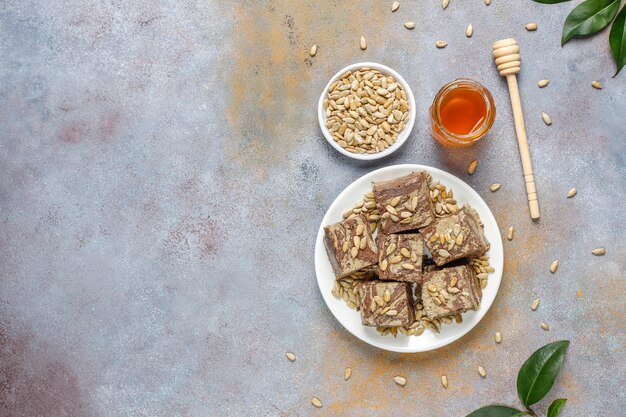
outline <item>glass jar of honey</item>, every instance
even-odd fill
[[[496,111],[492,96],[488,90],[481,84],[470,79],[460,78],[443,86],[435,97],[430,110],[431,116],[432,136],[442,144],[448,146],[468,146],[484,137],[494,122]]]

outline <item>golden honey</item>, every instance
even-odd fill
[[[443,86],[436,96],[431,107],[431,125],[433,137],[442,144],[448,146],[468,146],[484,137],[493,124],[496,111],[491,94],[481,83],[468,79],[458,79]]]

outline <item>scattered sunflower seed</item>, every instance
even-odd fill
[[[537,30],[537,23],[533,23],[535,22],[531,23],[527,23],[525,27],[527,31],[533,31]]]
[[[508,229],[507,234],[507,239],[510,241],[512,241],[514,237],[515,230],[514,226],[510,226]]]
[[[541,299],[537,298],[532,302],[531,306],[531,310],[534,311],[536,311],[538,308],[540,304],[540,300]]]
[[[597,89],[601,89],[603,88],[602,84],[598,81],[593,80],[591,84],[593,88]]]
[[[362,50],[366,50],[367,48],[367,44],[365,39],[364,36],[361,36],[360,41],[360,47]]]
[[[395,383],[400,386],[405,386],[407,381],[405,377],[401,376],[396,376],[393,378]]]
[[[499,344],[500,342],[501,344],[502,338],[501,333],[498,331],[496,331],[494,337],[495,343]]]
[[[577,192],[576,188],[572,188],[568,191],[567,196],[567,198],[571,198],[575,196],[577,193]]]
[[[478,372],[481,377],[484,378],[487,376],[487,373],[483,366],[478,366]]]
[[[310,49],[310,56],[313,57],[316,55],[317,51],[317,46],[315,43]]]
[[[600,256],[605,255],[606,251],[604,247],[600,247],[592,250],[592,254],[596,256]]]
[[[448,379],[446,375],[442,375],[441,378],[441,382],[443,387],[446,388],[448,387]]]
[[[444,10],[448,7],[449,3],[449,0],[442,0],[442,7]]]
[[[554,260],[551,264],[549,269],[551,273],[555,273],[557,271],[559,263],[558,260]]]
[[[322,408],[322,402],[316,397],[312,397],[311,402],[312,405],[317,408]]]
[[[491,4],[491,0],[484,0],[485,5],[487,5],[487,6]]]
[[[550,116],[547,113],[543,112],[541,114],[542,119],[546,125],[550,125],[552,124],[552,120]]]
[[[545,79],[543,79],[539,81],[538,84],[539,87],[542,88],[546,87],[549,83],[549,80]]]
[[[541,324],[541,328],[546,331],[550,330],[550,326],[547,323],[543,322]]]
[[[349,367],[347,367],[344,372],[344,380],[347,380],[351,378],[352,374],[352,369]]]
[[[410,30],[414,29],[415,27],[415,23],[413,21],[409,21],[404,24],[405,28],[409,29]]]
[[[494,183],[490,186],[490,190],[491,192],[495,192],[497,191],[501,188],[501,184],[499,183]]]
[[[438,41],[436,41],[436,47],[440,49],[445,48],[447,46],[447,42],[440,40]]]
[[[471,161],[467,168],[467,173],[470,175],[474,174],[474,173],[476,170],[478,163],[478,161],[476,160],[472,160],[474,161]]]
[[[391,11],[394,12],[398,10],[400,5],[398,1],[394,1],[392,4]]]
[[[296,361],[296,356],[295,354],[291,352],[288,352],[285,354],[288,360],[292,362]]]
[[[469,24],[467,27],[466,32],[466,36],[468,37],[472,37],[474,30],[472,24]]]

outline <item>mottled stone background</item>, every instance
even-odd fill
[[[197,416],[388,415],[461,416],[493,400],[516,405],[515,380],[518,368],[531,352],[547,342],[566,338],[572,341],[561,377],[548,398],[567,397],[563,416],[624,416],[626,371],[624,246],[626,72],[614,78],[606,31],[592,38],[559,45],[561,25],[573,4],[546,6],[527,0],[494,0],[488,8],[481,0],[453,0],[444,12],[438,0],[402,1],[399,12],[390,13],[390,1],[332,1],[1,0],[0,17],[0,416]],[[432,353],[399,355],[372,348],[349,335],[329,313],[318,291],[313,266],[314,238],[325,210],[341,190],[358,177],[374,169],[398,163],[420,163],[442,168],[468,181],[490,205],[504,234],[510,224],[518,229],[514,242],[505,241],[505,272],[498,299],[480,325],[458,342]],[[325,142],[316,123],[315,103],[328,78],[345,65],[364,60],[378,61],[397,69],[410,83],[417,100],[417,123],[406,145],[393,156],[373,163],[361,163],[342,157]],[[492,91],[499,114],[485,142],[466,150],[443,149],[430,138],[426,111],[439,86],[462,75],[479,80]],[[505,81],[498,76],[489,53],[493,40],[516,36],[524,54],[520,83],[543,216],[537,224],[529,219]],[[474,157],[480,161],[476,174],[468,177],[464,168]],[[409,378],[405,389],[392,383],[396,373]],[[550,274],[547,267],[554,258],[561,262],[557,274]],[[309,405],[314,394],[325,403],[320,411]],[[605,245],[607,256],[593,257],[590,250]],[[531,312],[530,305],[535,296],[543,299],[539,311]],[[492,333],[500,329],[505,341],[496,347]],[[555,120],[548,128],[540,119],[543,110]],[[536,20],[540,30],[527,33],[524,24]],[[504,184],[497,194],[487,190],[494,180]],[[344,367],[353,367],[353,379],[343,382]],[[445,372],[451,385],[444,391],[438,379]],[[362,33],[369,43],[366,52],[357,47]],[[320,46],[316,58],[307,56],[313,42]],[[294,364],[284,358],[288,349],[299,356]],[[470,40],[463,33],[470,22],[476,31]],[[564,198],[571,186],[579,190],[575,199]],[[590,88],[592,79],[604,83],[603,91]],[[440,38],[450,45],[441,51],[433,46]],[[483,380],[475,370],[480,363],[488,370]],[[413,32],[402,27],[408,19],[417,22]],[[541,78],[551,79],[547,89],[536,88]],[[539,328],[541,320],[552,325],[548,333]],[[545,414],[548,399],[536,407]]]

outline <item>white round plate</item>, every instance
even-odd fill
[[[388,351],[403,352],[421,352],[433,350],[452,343],[474,328],[487,312],[495,299],[501,282],[503,266],[503,250],[501,237],[496,220],[485,202],[471,187],[457,177],[439,169],[421,165],[405,164],[382,168],[361,177],[347,187],[333,202],[323,219],[318,232],[315,249],[315,266],[318,284],[324,300],[335,317],[348,331],[366,343]],[[323,239],[324,234],[323,227],[342,220],[342,213],[363,198],[364,194],[372,189],[372,182],[392,179],[422,170],[428,171],[435,181],[439,181],[453,191],[459,206],[467,203],[477,211],[484,225],[485,234],[491,245],[489,253],[490,263],[495,269],[494,273],[489,274],[488,285],[483,291],[481,306],[478,310],[463,313],[463,322],[459,324],[443,325],[439,334],[433,332],[428,329],[420,336],[406,336],[399,333],[395,339],[392,335],[382,336],[377,333],[375,328],[362,325],[360,312],[352,310],[341,300],[336,299],[331,293],[335,281],[335,277],[324,246]]]

